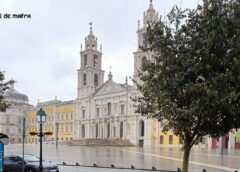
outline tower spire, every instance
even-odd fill
[[[150,4],[152,4],[152,0],[150,0]]]

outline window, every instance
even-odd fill
[[[124,114],[124,106],[123,103],[120,107],[121,114]]]
[[[71,123],[71,132],[73,132],[73,123]]]
[[[64,119],[64,114],[62,114],[62,122]]]
[[[123,136],[123,122],[121,122],[120,125],[120,138],[124,137]]]
[[[116,127],[114,127],[114,137],[116,137]]]
[[[169,144],[173,144],[173,135],[169,135]]]
[[[18,133],[21,133],[21,128],[18,128]]]
[[[96,74],[94,74],[94,86],[97,87],[98,85],[98,75]]]
[[[84,67],[87,67],[87,54],[85,54],[84,57]]]
[[[110,138],[110,123],[108,123],[107,126],[107,137]]]
[[[87,82],[87,74],[85,72],[83,75],[83,85],[85,86]]]
[[[145,55],[143,58],[142,56],[142,63],[141,68],[142,66],[142,71],[145,71],[146,70],[145,67],[147,63],[147,59]]]
[[[95,127],[96,132],[95,130],[96,134],[95,132],[96,135],[96,138],[98,138],[98,124],[96,124],[96,129]]]
[[[96,116],[99,117],[100,115],[100,108],[98,106],[96,109]]]
[[[164,142],[164,136],[162,135],[160,135],[160,144],[163,144]]]
[[[143,33],[143,47],[145,47],[146,49],[147,45],[147,33]]]
[[[82,118],[85,118],[85,109],[83,109],[82,112]]]
[[[107,105],[108,115],[111,115],[111,103],[108,103]]]
[[[98,61],[98,56],[96,55],[94,55],[94,59],[93,64],[96,69]]]
[[[73,113],[71,113],[71,120],[73,120]]]
[[[140,122],[140,136],[143,137],[144,135],[144,121],[142,119]]]

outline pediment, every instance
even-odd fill
[[[119,84],[116,83],[110,80],[106,81],[95,93],[95,95],[99,95],[111,93],[122,91],[126,90],[125,89],[123,85]]]

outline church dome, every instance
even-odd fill
[[[14,84],[12,84],[10,88],[4,93],[4,97],[7,99],[10,99],[20,101],[28,102],[28,96],[19,92],[16,90],[15,91]]]

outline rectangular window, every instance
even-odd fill
[[[87,54],[85,54],[84,57],[84,67],[87,67]]]
[[[124,106],[123,103],[120,107],[121,113],[122,116],[124,113]]]
[[[109,103],[107,104],[108,108],[108,115],[111,115],[111,103]]]
[[[160,144],[163,144],[164,142],[164,136],[162,135],[160,135]]]
[[[100,108],[98,108],[100,107],[96,108],[96,116],[99,117],[100,115]]]
[[[169,144],[173,144],[173,135],[169,135]]]
[[[85,118],[85,109],[83,109],[82,112],[82,118]]]
[[[73,113],[71,113],[71,120],[73,120]]]

